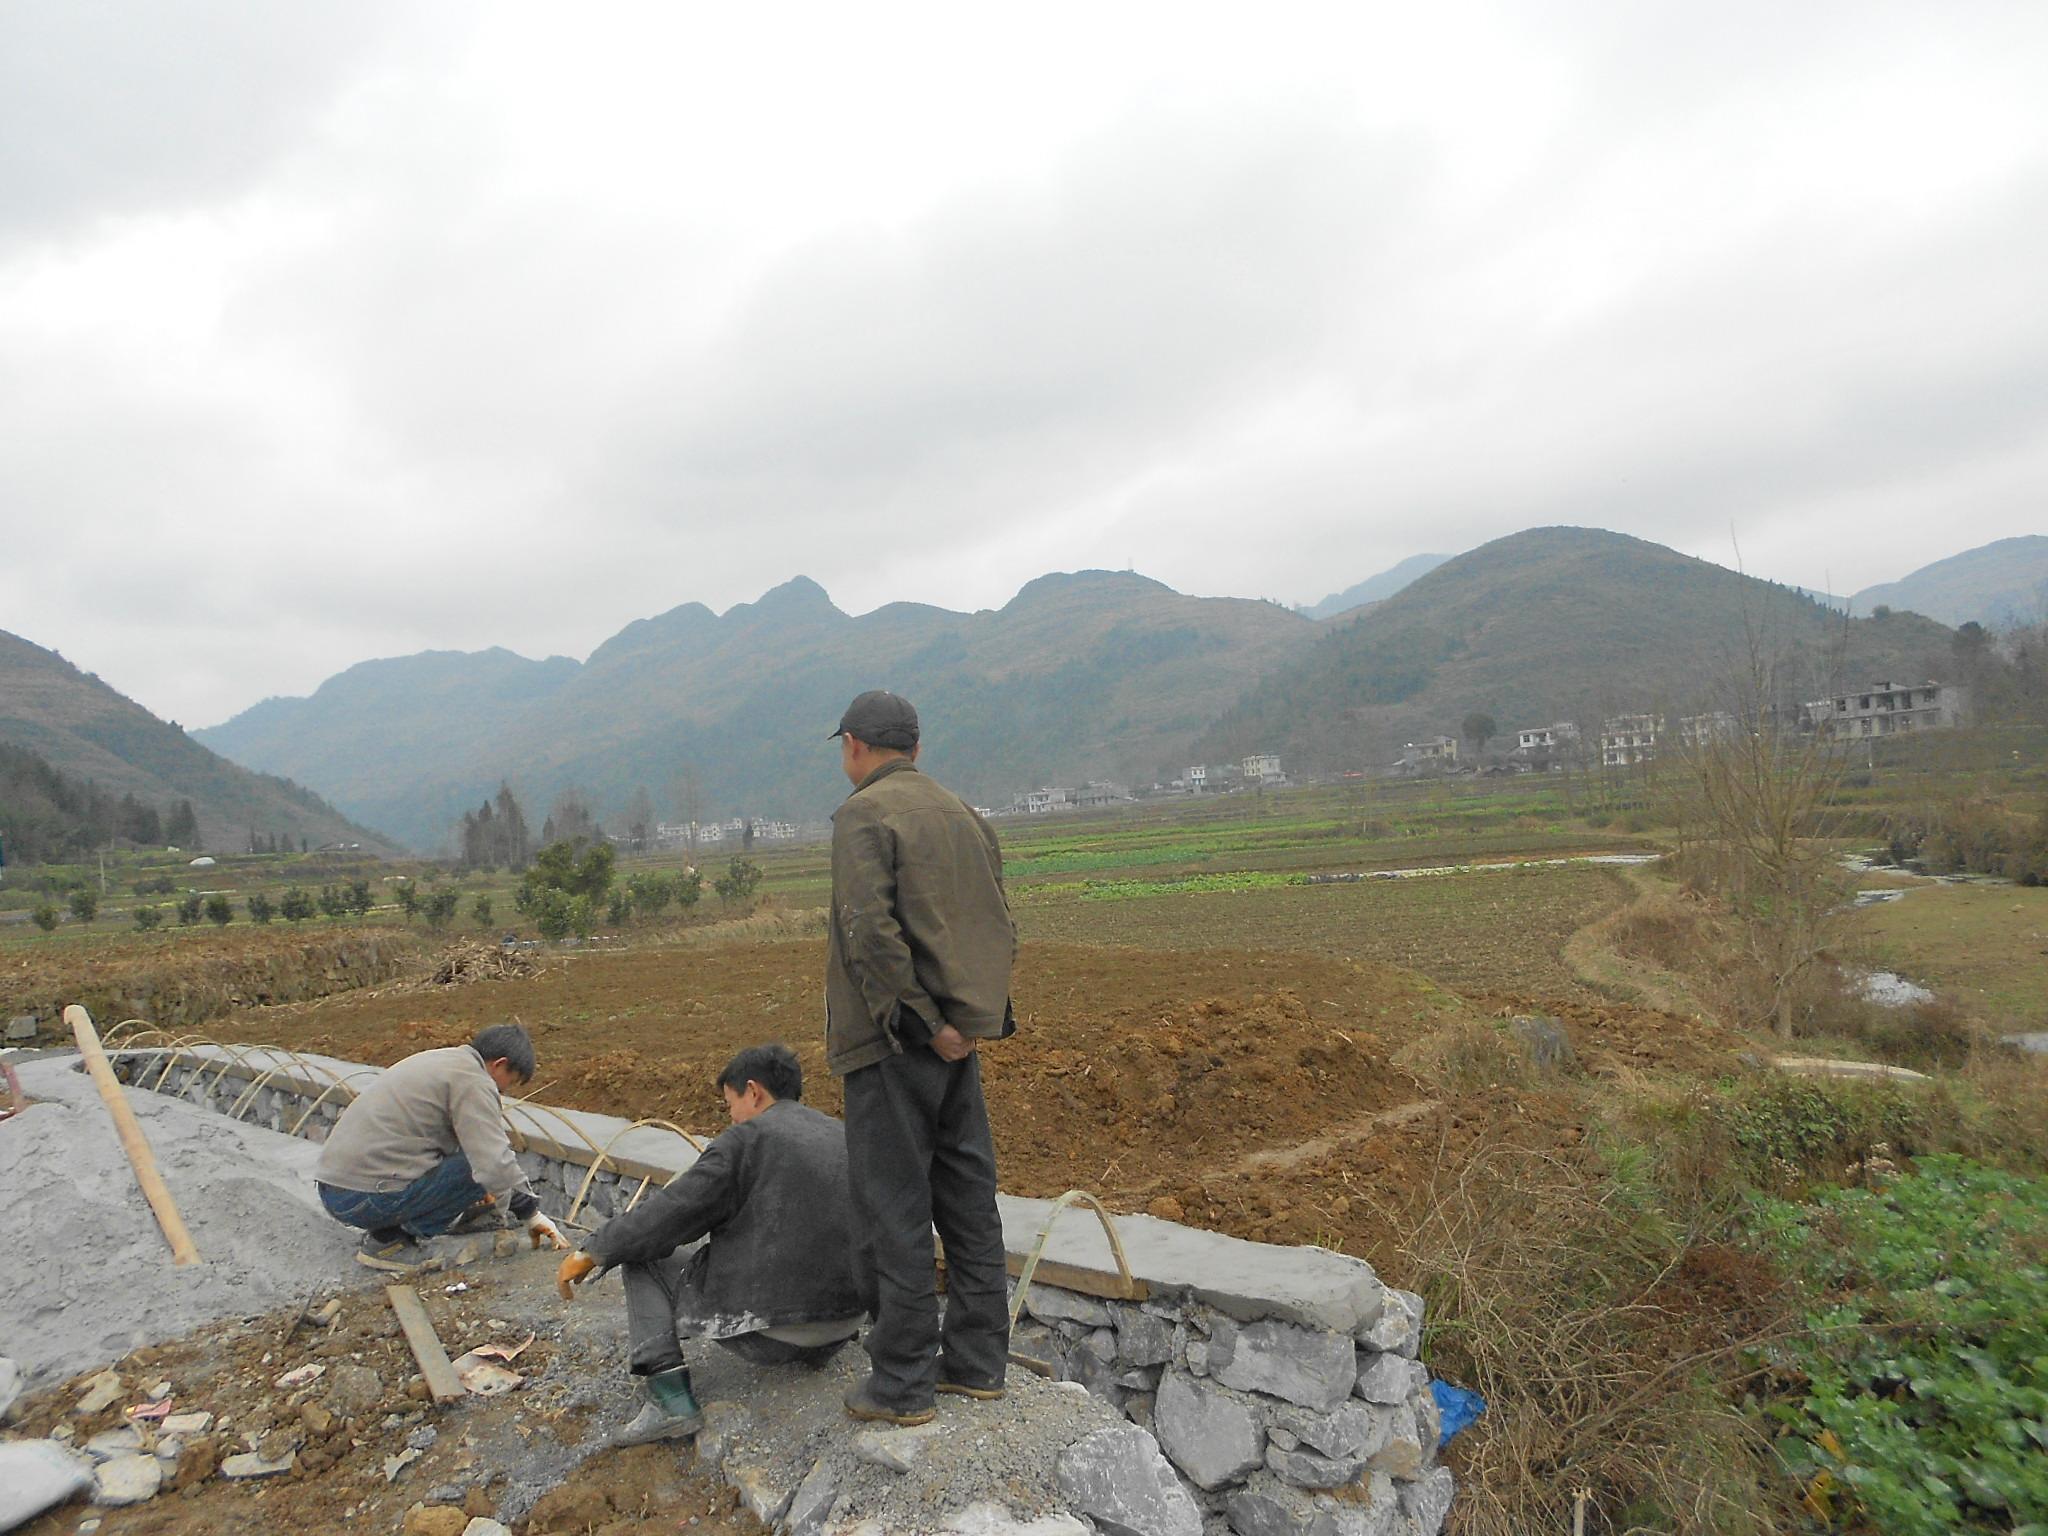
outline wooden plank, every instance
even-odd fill
[[[1078,1293],[1113,1300],[1145,1300],[1151,1295],[1148,1282],[1134,1277],[1131,1290],[1126,1292],[1122,1277],[1118,1273],[1102,1271],[1041,1258],[1033,1277],[1033,1284],[1043,1284]],[[1028,1256],[1019,1252],[1006,1255],[1008,1273],[1014,1277],[1020,1274]]]
[[[156,1217],[170,1247],[174,1265],[185,1266],[201,1263],[200,1255],[159,1172],[151,1150],[107,1058],[87,1009],[75,1004],[63,1009],[63,1019],[72,1029],[86,1067],[108,1109],[139,1186]]]
[[[397,1317],[434,1402],[444,1404],[459,1400],[465,1395],[464,1389],[419,1297],[409,1285],[388,1285],[386,1289],[387,1298]]]

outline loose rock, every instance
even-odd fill
[[[1404,1480],[1418,1478],[1426,1461],[1426,1453],[1421,1441],[1418,1423],[1412,1408],[1404,1405],[1383,1411],[1388,1415],[1388,1435],[1386,1441],[1369,1459],[1368,1465],[1374,1470]]]
[[[839,1480],[826,1461],[821,1460],[812,1467],[790,1500],[785,1516],[785,1536],[815,1536],[823,1530],[839,1490]]]
[[[1399,1496],[1402,1509],[1424,1532],[1435,1532],[1441,1527],[1447,1515],[1454,1493],[1453,1474],[1446,1468],[1439,1466],[1420,1479],[1401,1488]]]
[[[228,1456],[220,1464],[220,1471],[223,1476],[234,1479],[251,1479],[281,1475],[291,1470],[291,1459],[268,1459],[251,1451]]]
[[[403,1536],[464,1536],[471,1519],[460,1506],[415,1504],[406,1510],[401,1527]]]
[[[143,1502],[157,1495],[162,1483],[162,1465],[154,1455],[132,1453],[116,1456],[104,1462],[96,1471],[93,1503],[104,1506],[119,1507]]]
[[[1201,1536],[1202,1520],[1193,1498],[1181,1484],[1152,1436],[1129,1424],[1100,1429],[1065,1449],[1056,1462],[1056,1483],[1065,1500],[1111,1536]]]
[[[118,1374],[108,1369],[86,1380],[85,1389],[73,1410],[78,1416],[89,1416],[103,1411],[117,1402],[122,1390],[122,1381]]]
[[[940,1426],[935,1422],[927,1425],[896,1429],[863,1431],[854,1436],[853,1448],[856,1458],[866,1464],[897,1473],[907,1473],[940,1433]]]

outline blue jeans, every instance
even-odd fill
[[[322,1202],[329,1214],[344,1224],[367,1230],[400,1228],[416,1238],[432,1237],[443,1233],[467,1210],[483,1198],[486,1192],[472,1177],[467,1156],[460,1150],[402,1189],[384,1192],[360,1192],[319,1184]]]

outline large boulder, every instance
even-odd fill
[[[1163,1377],[1153,1409],[1153,1424],[1160,1445],[1172,1462],[1203,1489],[1216,1489],[1259,1466],[1264,1455],[1265,1429],[1253,1402],[1237,1394],[1174,1370]]]
[[[1056,1484],[1064,1501],[1111,1536],[1202,1536],[1202,1518],[1194,1499],[1182,1485],[1152,1436],[1134,1425],[1120,1424],[1095,1431],[1062,1452],[1055,1465]]]

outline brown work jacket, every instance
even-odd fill
[[[948,1023],[967,1038],[999,1038],[1015,1030],[1009,990],[1017,938],[1003,888],[1001,851],[996,835],[980,815],[905,759],[889,760],[857,786],[833,816],[831,917],[826,972],[828,1065],[837,1076],[858,1070],[924,1039],[927,1033],[902,1018],[906,1009],[932,1029]]]

